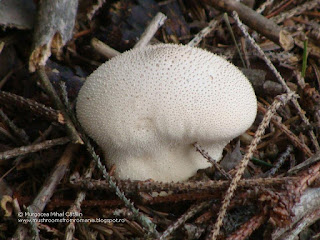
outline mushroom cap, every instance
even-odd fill
[[[196,142],[207,147],[209,154],[218,161],[221,157],[223,148],[229,141],[238,136],[248,129],[255,119],[257,106],[256,98],[251,85],[247,79],[237,67],[220,57],[202,49],[187,46],[170,44],[161,44],[139,49],[133,49],[113,58],[102,65],[88,77],[78,96],[76,109],[78,119],[86,131],[103,149],[109,166],[116,164],[116,177],[143,180],[150,178],[163,181],[174,181],[185,180],[196,172],[200,168],[211,166],[199,153],[195,153],[192,144]]]

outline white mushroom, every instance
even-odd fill
[[[255,119],[257,106],[256,97],[249,81],[235,66],[218,56],[202,49],[179,45],[167,44],[161,44],[140,49],[134,49],[115,57],[101,66],[88,77],[78,96],[77,105],[77,117],[86,131],[103,149],[108,166],[116,165],[116,177],[123,179],[141,180],[152,179],[165,182],[186,180],[195,174],[197,170],[211,166],[200,154],[196,152],[192,144],[197,142],[206,149],[214,159],[220,160],[224,146],[248,129]]]

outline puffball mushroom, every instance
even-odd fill
[[[256,116],[257,104],[255,95],[251,85],[247,79],[237,67],[220,57],[202,49],[187,46],[170,44],[160,44],[140,49],[133,49],[113,58],[102,65],[88,77],[79,93],[76,108],[78,119],[85,130],[98,144],[102,148],[109,167],[115,164],[116,168],[115,176],[120,179],[142,180],[151,179],[164,182],[183,181],[194,175],[198,169],[208,168],[211,164],[194,150],[193,144],[197,142],[208,151],[211,157],[217,160],[221,158],[223,149],[228,142],[246,131],[252,124]]]

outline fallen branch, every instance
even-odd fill
[[[64,124],[64,119],[62,114],[58,111],[46,106],[31,99],[29,99],[16,95],[15,94],[3,91],[0,91],[0,104],[10,109],[11,105],[23,111],[25,111],[29,112],[38,117],[42,117],[50,121],[54,121],[60,123],[60,124]]]
[[[147,46],[154,35],[157,31],[164,23],[167,18],[163,13],[159,12],[152,20],[141,36],[139,40],[135,45],[134,48],[143,48]]]
[[[232,0],[204,0],[204,2],[212,6],[221,10],[226,11],[230,13],[234,11],[238,13],[241,20],[248,26],[267,38],[281,46],[284,49],[288,51],[294,47],[294,41],[290,34],[282,29],[282,28],[273,22],[273,21],[266,18],[252,9],[246,6],[238,1]]]
[[[124,191],[131,194],[139,192],[158,192],[163,191],[184,192],[195,191],[199,192],[203,191],[212,192],[220,192],[226,190],[230,184],[230,180],[223,180],[215,181],[211,180],[207,181],[193,181],[178,183],[165,183],[153,181],[138,181],[122,180],[117,182],[118,186]],[[238,186],[240,188],[251,188],[259,186],[270,187],[285,185],[289,182],[294,182],[299,180],[299,177],[283,177],[281,178],[267,178],[247,179],[243,179],[239,181]],[[72,179],[71,185],[76,188],[81,188],[89,190],[110,191],[112,190],[107,181],[103,180]]]
[[[4,160],[12,158],[30,153],[36,152],[50,148],[54,146],[61,145],[63,145],[69,142],[70,141],[68,137],[63,137],[61,138],[54,139],[52,140],[48,140],[40,143],[28,145],[29,146],[24,146],[16,148],[3,152],[0,153],[0,160]]]

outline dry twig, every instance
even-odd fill
[[[144,32],[141,36],[139,40],[135,45],[134,48],[142,48],[146,47],[157,31],[164,23],[167,18],[163,13],[159,12],[152,20],[147,27]]]
[[[262,4],[260,5],[258,9],[256,9],[256,13],[257,12],[261,14],[265,9],[267,7],[273,4],[274,0],[268,0],[266,1]]]
[[[288,170],[287,175],[291,175],[295,174],[302,169],[306,168],[315,163],[320,161],[320,152],[317,152],[317,153],[313,155],[313,156],[299,164],[292,168]]]
[[[217,162],[216,159],[213,159],[198,143],[194,143],[193,145],[199,153],[213,165],[226,179],[232,179],[231,175],[226,172]]]
[[[70,141],[68,137],[64,137],[55,139],[52,140],[48,140],[40,143],[34,144],[32,144],[28,146],[24,146],[16,148],[3,152],[0,153],[0,160],[3,160],[12,158],[30,153],[36,152],[38,151],[47,149],[57,145],[62,145],[67,143]]]
[[[241,3],[237,1],[231,0],[205,0],[204,2],[213,6],[213,7],[222,9],[224,11],[231,12],[235,11],[239,14],[242,21],[251,28],[257,31],[257,32],[278,44],[286,50],[292,49],[294,45],[294,41],[290,34],[277,25],[272,21],[268,19]]]
[[[99,53],[108,59],[112,58],[120,54],[118,51],[110,47],[96,38],[93,38],[91,41],[91,46]]]
[[[68,115],[66,112],[65,107],[54,89],[46,74],[44,67],[40,67],[38,71],[39,77],[43,86],[44,87],[51,98],[57,109],[59,109],[62,113],[65,120],[67,132],[73,142],[83,144],[83,142]]]
[[[20,96],[8,92],[0,91],[0,104],[6,107],[15,106],[20,109],[30,112],[39,117],[42,117],[48,120],[57,122],[61,124],[65,123],[64,122],[64,119],[61,113],[51,108],[37,102],[33,100],[24,98]]]
[[[84,200],[86,197],[86,191],[82,191],[78,192],[76,199],[72,205],[68,210],[68,212],[79,213],[81,212],[81,205]],[[66,228],[65,233],[65,240],[72,240],[75,229],[75,222],[70,222]],[[94,160],[93,162],[92,160],[89,167],[86,171],[84,175],[85,180],[86,179],[90,179],[94,170],[95,166]]]
[[[253,217],[248,221],[244,224],[232,234],[227,237],[226,240],[244,240],[248,238],[252,233],[254,231],[260,227],[264,222],[266,218],[265,214],[263,213],[261,213]]]
[[[271,176],[275,175],[275,174],[280,168],[284,163],[287,158],[291,153],[293,150],[293,149],[292,145],[289,145],[284,153],[282,153],[280,157],[278,159],[274,165],[274,167],[270,169],[270,170],[263,174],[263,176],[267,177],[271,177]]]
[[[87,14],[87,18],[90,20],[92,20],[93,17],[96,13],[103,5],[106,1],[107,0],[98,0],[97,3],[92,5],[90,10],[89,10]]]
[[[199,204],[197,203],[193,205],[176,221],[167,228],[165,232],[163,232],[161,236],[160,235],[159,240],[164,240],[184,223],[190,218],[205,208],[209,207],[212,203],[212,201],[206,201]]]
[[[14,124],[14,122],[12,122],[4,112],[0,109],[0,120],[8,126],[18,142],[24,144],[28,144],[29,142],[29,138],[25,131]]]
[[[209,22],[208,26],[201,30],[188,44],[188,46],[193,47],[197,46],[207,35],[215,29],[218,23],[218,21],[214,19]]]
[[[137,181],[123,180],[117,182],[119,187],[126,193],[133,194],[139,192],[159,192],[163,191],[170,192],[168,191],[179,192],[222,192],[226,190],[230,184],[230,180],[223,180],[215,181],[211,180],[203,181],[191,181],[179,183],[165,183],[153,181]],[[249,188],[253,188],[257,186],[272,187],[280,186],[285,185],[289,182],[294,182],[298,180],[298,177],[283,177],[279,178],[273,177],[275,178],[265,178],[247,179],[243,179],[238,182],[238,187],[246,189]],[[113,190],[106,181],[100,180],[90,180],[79,178],[81,179],[72,179],[71,185],[77,188],[83,188],[89,190],[93,190],[108,191]]]

